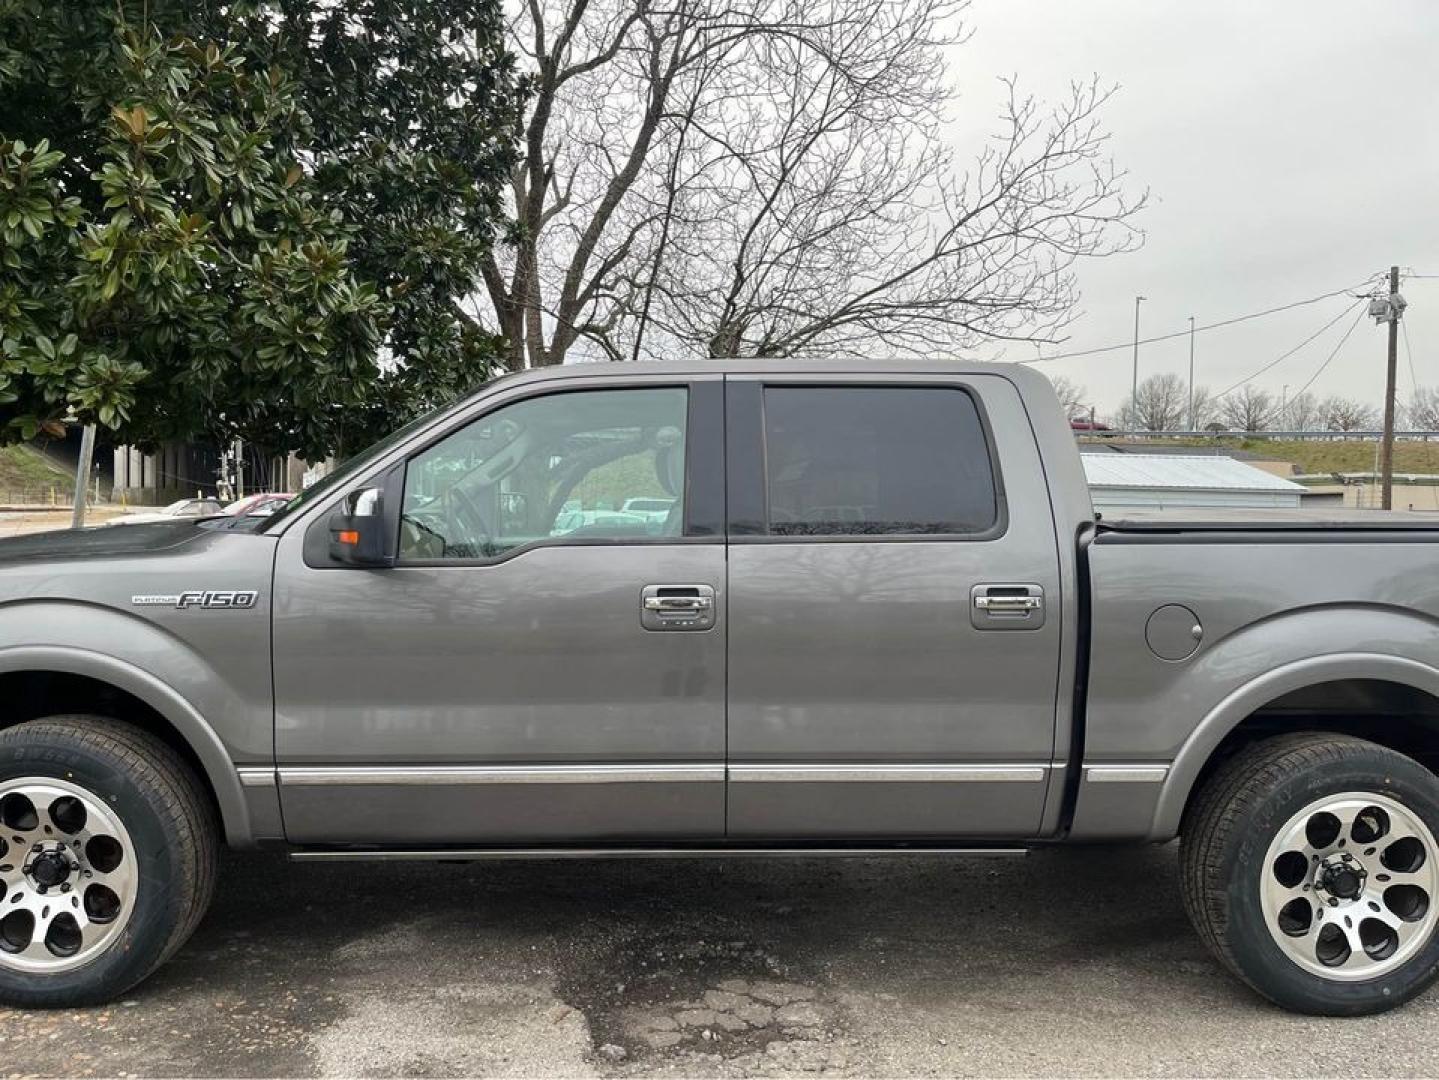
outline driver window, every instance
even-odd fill
[[[407,466],[400,538],[400,560],[492,559],[518,546],[549,539],[680,537],[683,529],[684,458],[687,393],[682,387],[562,392],[514,403],[476,420],[410,460]]]

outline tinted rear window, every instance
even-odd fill
[[[771,536],[967,534],[986,531],[996,525],[998,514],[995,475],[977,407],[966,391],[944,387],[768,387],[764,399],[768,529]]]

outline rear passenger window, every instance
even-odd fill
[[[988,446],[976,406],[968,393],[955,387],[768,387],[764,392],[765,462],[769,535],[781,536],[965,534],[987,531],[998,521],[996,485]]]

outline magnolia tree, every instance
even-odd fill
[[[498,216],[518,98],[497,0],[293,0],[239,4],[145,0],[0,1],[0,439],[26,438],[73,415],[112,428],[117,439],[145,444],[200,435],[223,442],[241,436],[273,451],[297,450],[314,459],[353,446],[414,411],[486,377],[497,348],[492,335],[478,331],[457,306],[476,287]]]

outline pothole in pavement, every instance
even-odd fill
[[[621,941],[611,949],[562,974],[559,996],[586,1015],[597,1059],[618,1070],[664,1056],[713,1058],[745,1072],[842,1072],[849,1064],[844,1019],[838,1007],[800,974],[786,969],[762,947],[742,941],[641,937]]]

